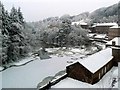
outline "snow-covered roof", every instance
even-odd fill
[[[98,23],[94,25],[91,27],[102,26],[117,26],[117,23]]]
[[[98,34],[93,38],[105,38],[106,36],[106,34]]]
[[[110,45],[112,45],[112,41],[115,41],[115,45],[120,46],[120,37],[116,37],[107,43],[105,44]]]
[[[82,20],[81,21],[73,22],[72,21],[72,25],[76,24],[79,25],[89,25],[87,23]]]
[[[112,49],[111,48],[107,48],[107,49],[101,51],[97,53],[90,56],[84,60],[80,62],[79,63],[83,65],[85,67],[90,71],[93,73],[94,73],[106,64],[110,61],[111,61],[113,57],[112,54]]]
[[[91,72],[94,73],[104,66],[105,65],[110,61],[111,61],[113,57],[112,54],[112,49],[111,48],[107,48],[103,50],[92,55],[87,58],[86,58],[82,60],[83,61],[79,60],[73,63],[79,62],[81,64]]]
[[[87,35],[90,37],[99,38],[99,39],[107,37],[106,36],[106,34],[101,34],[91,33]]]
[[[92,37],[96,34],[94,33],[89,33],[88,36],[90,37]]]
[[[83,22],[81,23],[79,24],[81,25],[89,25],[87,23]]]
[[[120,26],[116,25],[113,26],[109,28],[120,28]]]

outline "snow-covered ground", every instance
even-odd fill
[[[89,37],[100,38],[105,38],[106,36],[106,34],[101,34],[93,33],[89,33],[88,35]]]
[[[57,85],[52,86],[52,88],[118,88],[118,68],[116,67],[114,67],[104,76],[103,77],[98,83],[92,85],[87,83],[76,80],[71,78],[67,78],[63,80],[56,84]],[[114,80],[115,78],[115,82]]]
[[[53,76],[60,71],[65,70],[67,65],[74,62],[74,61],[78,60],[82,60],[87,57],[86,54],[94,51],[91,51],[91,49],[87,50],[85,49],[75,48],[71,48],[68,50],[62,49],[64,50],[60,50],[56,48],[53,49],[49,48],[46,50],[50,53],[52,53],[51,58],[52,56],[52,58],[44,60],[40,60],[37,56],[35,61],[30,62],[23,66],[17,67],[12,67],[5,70],[1,72],[0,73],[0,80],[2,80],[2,82],[0,84],[2,84],[2,85],[1,89],[2,87],[5,88],[36,88],[38,84],[39,83],[45,78],[49,76]],[[24,63],[29,61],[30,60],[34,59],[36,58],[31,57],[24,59],[25,60],[18,62],[20,63],[15,63],[16,65],[20,65]],[[92,49],[96,50],[98,48],[94,47]]]
[[[30,56],[32,57],[27,57],[18,61],[18,62],[11,63],[8,65],[7,66],[7,67],[12,66],[20,66],[28,63],[39,58],[40,57],[36,57]],[[4,71],[4,67],[0,66],[0,73],[3,69]]]
[[[0,90],[2,89],[2,72],[0,72]]]
[[[115,45],[120,46],[120,37],[116,37],[106,43],[108,45],[112,45],[112,42],[115,41]]]
[[[0,66],[0,71],[4,69],[5,68]]]
[[[85,58],[85,55],[81,54],[80,55],[81,50],[78,50],[78,47],[75,51],[75,49],[72,50],[73,53],[71,54],[67,52],[69,52],[68,50],[63,52],[59,50],[59,53],[51,55],[52,58],[44,60],[40,60],[38,57],[36,60],[29,63],[23,66],[17,67],[12,67],[5,70],[0,73],[0,75],[2,78],[2,87],[5,88],[36,88],[38,83],[42,81],[45,78],[49,76],[53,76],[57,73],[62,70],[65,70],[67,64],[79,59]],[[19,62],[21,63],[16,63],[14,64],[19,65],[25,63],[25,62],[30,60],[34,58],[31,57],[29,58],[28,58],[22,61]],[[76,50],[78,53],[75,53]],[[55,51],[54,49],[53,51]],[[49,49],[48,50],[49,52]],[[67,54],[64,54],[65,53]],[[58,55],[59,54],[61,55]]]
[[[78,54],[83,55],[84,55],[88,54],[93,53],[93,52],[98,50],[97,47],[93,46],[95,47],[90,47],[86,48],[85,46],[80,46],[82,47],[74,48],[68,48],[66,49],[65,47],[61,49],[60,48],[56,48],[52,49],[50,48],[46,49],[48,53],[51,53],[57,56],[65,56],[63,55],[69,56],[73,56]]]
[[[98,34],[93,38],[98,38],[105,39],[106,35],[107,34]]]
[[[39,57],[35,57],[31,56],[32,57],[27,57],[17,62],[12,63],[11,65],[19,65],[17,66],[22,65],[33,60],[39,59]]]
[[[108,39],[106,34],[100,34],[94,33],[90,33],[87,35],[91,38],[96,39],[102,39],[104,41],[105,38],[107,40]]]

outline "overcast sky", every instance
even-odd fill
[[[119,2],[119,0],[1,0],[7,10],[10,11],[11,7],[13,6],[17,7],[15,8],[21,7],[21,11],[23,12],[24,17],[26,21],[38,21],[48,17],[61,16],[65,14],[76,15],[86,11],[91,12],[97,9],[102,7],[106,7],[114,4]]]

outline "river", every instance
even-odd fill
[[[36,88],[37,84],[42,81],[45,77],[49,76],[53,76],[58,72],[65,69],[67,64],[67,61],[71,59],[71,58],[67,56],[61,57],[54,56],[50,59],[42,60],[39,59],[31,62],[23,66],[17,67],[13,67],[9,68],[6,70],[2,72],[0,72],[0,80],[2,77],[2,82],[1,81],[0,83],[2,83],[2,89],[3,88]]]

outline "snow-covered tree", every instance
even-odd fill
[[[18,10],[17,14],[18,12],[19,21],[22,25],[24,22],[23,13],[22,15],[21,8],[19,6]]]
[[[2,29],[1,27],[2,33],[1,35],[2,39],[2,64],[5,65],[7,64],[18,60],[22,57],[26,55],[28,49],[26,49],[27,47],[27,45],[25,41],[23,32],[22,31],[24,27],[19,18],[21,16],[17,16],[19,15],[17,9],[15,9],[15,7],[12,8],[10,14],[5,10],[3,5],[1,3],[2,12],[1,16],[2,22]],[[20,8],[19,11],[20,13]]]
[[[71,22],[67,16],[67,18],[65,17],[60,18],[62,19],[62,23],[59,29],[59,31],[57,35],[57,37],[58,45],[62,47],[67,45],[67,39],[69,34],[72,30],[71,26]]]
[[[19,18],[17,10],[15,7],[12,7],[10,14],[11,22],[19,22]]]

